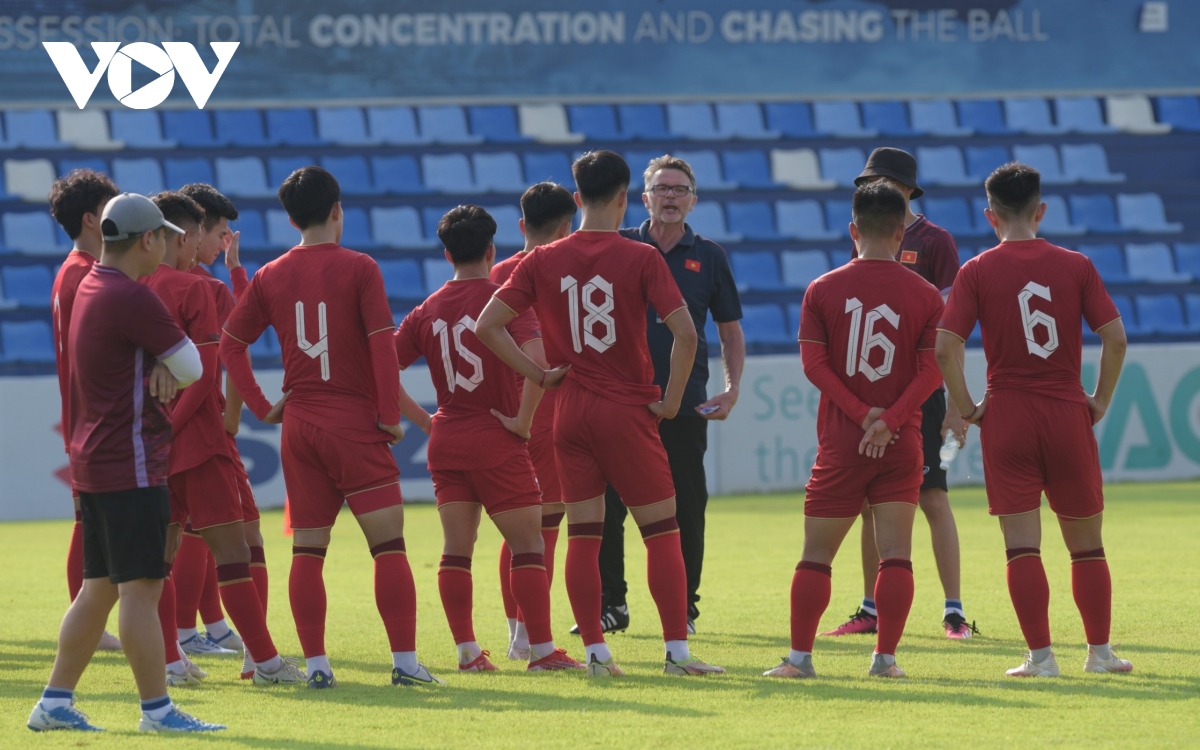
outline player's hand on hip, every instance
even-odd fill
[[[981,426],[988,404],[990,397],[990,392],[985,392],[983,399],[977,403],[974,410],[964,419],[969,425]]]
[[[726,420],[737,401],[737,393],[730,390],[717,395],[695,408],[697,412],[707,420]]]
[[[508,431],[526,440],[530,439],[531,431],[531,426],[523,424],[517,419],[512,417],[507,416],[495,409],[491,409],[490,412]]]
[[[412,420],[415,425],[427,436],[431,434],[432,418],[428,412],[422,410],[420,420]]]
[[[1100,401],[1091,395],[1085,395],[1086,401],[1091,414],[1093,424],[1098,423],[1105,415],[1109,405]]]
[[[867,430],[859,445],[859,455],[865,455],[871,458],[881,458],[884,454],[886,448],[894,439],[894,435],[883,420],[877,419]]]
[[[236,415],[232,415],[227,411],[223,416],[224,428],[228,435],[235,436],[238,434],[240,427],[240,420]]]
[[[262,420],[265,424],[281,424],[283,418],[283,414],[286,402],[290,395],[290,391],[283,395],[281,399],[275,403]]]
[[[873,407],[869,409],[866,417],[862,423],[861,426],[864,432],[869,431],[874,423],[885,413],[886,409],[879,407]]]
[[[379,421],[378,428],[387,433],[391,436],[388,441],[390,445],[397,445],[403,438],[405,433],[401,425],[386,425]]]
[[[960,449],[965,447],[968,425],[966,421],[958,413],[948,413],[943,421],[941,428],[941,435],[943,442],[948,433],[953,433],[958,442]]]
[[[149,379],[150,396],[157,399],[162,403],[166,404],[173,400],[178,390],[178,382],[166,365],[160,362],[153,367]]]
[[[678,412],[678,406],[672,409],[665,402],[660,400],[647,405],[648,410],[661,420],[664,419],[673,419]]]
[[[552,390],[556,389],[561,385],[563,380],[571,369],[571,365],[563,365],[546,371],[542,380],[538,386],[545,390]]]
[[[240,231],[235,231],[228,235],[224,243],[225,261],[226,267],[231,270],[240,266],[239,248],[240,240]]]

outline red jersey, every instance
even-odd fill
[[[486,278],[449,281],[405,317],[396,333],[396,348],[399,366],[405,369],[421,356],[426,357],[437,393],[438,409],[434,416],[427,452],[430,470],[478,470],[494,468],[521,450],[524,441],[504,427],[490,412],[492,408],[508,416],[516,417],[520,400],[512,385],[512,370],[475,337],[475,321],[499,286]],[[519,347],[539,336],[535,319],[522,315],[509,324],[508,329]]]
[[[663,320],[687,306],[660,252],[650,245],[624,238],[615,232],[578,231],[563,239],[535,249],[525,256],[504,286],[494,296],[518,314],[533,306],[541,326],[547,359],[551,367],[572,364],[568,380],[605,398],[625,405],[645,405],[662,399],[662,391],[654,382],[654,374],[647,343],[647,308],[652,304]]]
[[[71,440],[70,429],[72,423],[69,409],[70,399],[70,356],[66,345],[69,337],[71,316],[78,286],[91,270],[95,263],[95,258],[85,251],[73,250],[67,257],[58,271],[52,287],[53,336],[61,403],[61,427],[65,451],[69,453]]]
[[[848,264],[823,275],[809,286],[803,301],[799,337],[803,348],[805,373],[821,391],[817,425],[819,451],[817,460],[826,465],[847,466],[879,461],[858,454],[858,446],[864,434],[862,424],[870,407],[888,408],[883,418],[899,437],[897,444],[888,447],[882,460],[910,460],[921,454],[921,403],[931,395],[941,380],[932,356],[938,321],[944,308],[940,293],[931,284],[892,261],[854,259]]]
[[[78,285],[66,349],[70,359],[71,468],[74,487],[81,492],[102,493],[166,485],[172,428],[164,406],[149,394],[149,376],[156,363],[182,349],[189,341],[159,298],[149,288],[134,281],[119,270],[97,264]]]
[[[557,389],[545,391],[535,414],[531,429],[532,435],[541,435],[552,431],[557,399]],[[494,265],[489,276],[490,280],[498,285],[504,285],[527,254],[519,253]],[[540,330],[540,324],[532,307],[519,317],[531,316],[534,324]],[[514,372],[519,395],[523,391],[524,377]]]
[[[199,349],[206,370],[201,380],[186,389],[180,390],[170,407],[174,436],[170,454],[170,474],[175,474],[197,466],[215,455],[230,455],[221,413],[221,403],[214,385],[218,382],[216,348],[220,337],[215,307],[210,290],[201,278],[162,264],[156,271],[141,281],[155,291],[171,313],[176,323]]]
[[[257,271],[223,328],[228,338],[222,343],[223,360],[247,406],[261,419],[272,407],[250,374],[224,354],[226,348],[244,350],[246,345],[255,342],[268,325],[274,327],[281,346],[284,370],[283,391],[290,393],[285,413],[343,438],[357,442],[386,442],[390,436],[378,428],[378,423],[399,424],[399,375],[391,335],[380,340],[388,354],[373,355],[375,334],[391,333],[395,327],[378,264],[369,256],[332,244],[297,246]]]
[[[966,340],[978,320],[981,326],[987,366],[987,389],[992,391],[1007,390],[1036,393],[1069,401],[1086,402],[1081,382],[1082,319],[1095,331],[1121,317],[1091,261],[1082,254],[1058,247],[1040,238],[1026,241],[1004,242],[963,264],[939,327]]]
[[[213,296],[216,309],[218,324],[222,327],[236,303],[236,299],[226,284],[213,276],[207,269],[200,265],[196,265],[188,271],[205,281]]]

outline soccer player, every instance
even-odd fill
[[[169,506],[166,475],[173,430],[163,404],[202,376],[201,358],[155,293],[135,281],[155,271],[164,256],[166,233],[183,234],[181,229],[168,223],[149,198],[126,193],[108,200],[99,223],[105,243],[97,263],[77,287],[66,349],[70,360],[71,469],[81,503],[84,558],[84,582],[61,624],[54,666],[47,684],[27,723],[31,730],[101,731],[75,705],[74,691],[95,650],[112,607],[119,601],[120,637],[141,698],[140,731],[215,731],[225,727],[203,722],[176,709],[167,694],[161,635],[156,609],[162,585]]]
[[[556,457],[568,520],[567,590],[587,653],[589,675],[617,676],[622,674],[605,642],[600,619],[601,595],[598,555],[603,525],[605,487],[611,482],[631,511],[646,543],[649,588],[659,610],[665,643],[665,673],[695,675],[725,671],[694,658],[688,649],[686,585],[670,470],[657,429],[658,419],[676,416],[694,357],[697,336],[684,301],[660,253],[648,245],[621,237],[617,232],[627,206],[630,171],[623,158],[609,150],[585,153],[572,165],[583,215],[581,229],[568,237],[530,252],[480,315],[475,334],[507,364],[528,379],[539,382],[550,373],[522,352],[504,326],[532,306],[538,314],[549,364],[574,368],[558,397],[554,428]],[[665,392],[655,385],[646,339],[646,313],[652,303],[675,337],[670,380]]]
[[[279,188],[279,199],[301,236],[301,243],[257,272],[226,323],[220,346],[222,360],[248,408],[266,424],[282,424],[281,461],[290,504],[294,546],[289,588],[292,611],[310,675],[309,687],[321,689],[336,686],[324,644],[326,599],[322,570],[332,528],[343,503],[348,503],[365,535],[374,559],[376,601],[392,650],[392,685],[440,684],[416,658],[416,594],[403,536],[404,517],[397,464],[389,446],[401,440],[399,371],[393,335],[394,325],[379,267],[369,256],[340,247],[344,217],[337,180],[326,170],[311,165],[294,171]],[[283,354],[285,396],[272,406],[256,383],[246,350],[270,324],[276,330]]]
[[[54,345],[61,401],[61,427],[65,452],[69,453],[71,417],[69,411],[70,358],[66,348],[75,293],[80,281],[88,274],[102,250],[103,239],[100,227],[100,217],[108,201],[119,193],[118,187],[105,175],[88,169],[76,169],[54,182],[49,193],[51,213],[73,242],[73,247],[56,274],[51,294]],[[67,560],[67,580],[70,599],[74,600],[83,584],[83,555],[81,513],[78,493],[72,489],[75,517]],[[101,650],[121,650],[120,640],[104,630],[97,648]]]
[[[946,471],[940,468],[940,449],[948,433],[955,434],[961,448],[965,445],[966,427],[953,402],[948,400],[940,386],[922,406],[922,429],[924,457],[924,472],[919,505],[929,525],[934,555],[944,594],[943,626],[947,639],[966,639],[978,632],[966,619],[960,589],[960,556],[957,529],[949,501]],[[882,147],[872,152],[862,173],[855,180],[856,186],[883,180],[901,192],[906,198],[905,234],[897,253],[897,260],[929,282],[946,297],[960,267],[955,239],[948,231],[912,211],[911,200],[924,194],[916,179],[917,163],[909,153],[896,148]],[[872,514],[864,504],[861,538],[864,596],[860,607],[849,620],[835,629],[821,634],[833,636],[876,632],[877,612],[873,589],[880,557],[875,542]]]
[[[176,269],[178,265],[188,265],[197,252],[204,213],[196,202],[176,191],[157,194],[153,200],[166,217],[176,219],[185,232],[168,242],[163,264],[145,280],[167,306],[185,332],[198,347],[207,372],[193,388],[184,392],[172,406],[171,418],[174,437],[170,454],[169,484],[172,502],[172,528],[167,550],[173,558],[184,521],[188,521],[214,553],[221,600],[240,631],[256,667],[252,676],[255,684],[294,683],[306,679],[304,673],[279,656],[268,629],[260,599],[250,569],[250,554],[243,525],[243,512],[230,450],[220,411],[218,351],[219,333],[215,305],[207,284],[197,276]],[[168,681],[180,684],[191,682],[186,671],[169,664]],[[170,620],[170,637],[177,637],[174,619],[176,613],[173,595],[167,612],[160,606],[160,617]]]
[[[536,247],[552,243],[569,235],[577,207],[571,194],[567,189],[553,182],[542,182],[529,187],[521,197],[522,217],[518,223],[525,240],[525,247],[515,255],[494,265],[489,278],[497,284],[504,284],[522,260]],[[541,524],[547,578],[552,584],[556,544],[565,508],[561,501],[561,489],[553,445],[553,427],[557,390],[545,391],[532,421],[528,448],[542,496]],[[509,582],[512,553],[505,541],[501,547],[499,566],[502,596],[510,633],[508,655],[513,660],[528,660],[530,656],[528,632]],[[546,367],[544,347],[539,337],[521,347],[539,366]],[[518,392],[526,380],[516,375]]]
[[[1110,644],[1111,582],[1102,542],[1103,497],[1102,480],[1093,425],[1104,416],[1117,383],[1126,351],[1125,327],[1097,271],[1088,257],[1053,245],[1036,236],[1047,207],[1040,199],[1040,174],[1031,167],[1012,162],[995,170],[985,182],[988,201],[986,216],[1001,243],[964,264],[948,302],[937,338],[937,359],[952,397],[969,423],[979,425],[989,512],[999,517],[1007,553],[1007,586],[1030,653],[1021,665],[1006,672],[1012,677],[1057,676],[1060,672],[1052,651],[1048,613],[1049,589],[1041,557],[1041,496],[1044,490],[1071,556],[1072,591],[1083,622],[1088,645],[1085,672],[1129,672],[1132,664],[1114,655]],[[982,329],[987,368],[987,392],[977,405],[971,396],[962,369],[962,348],[978,320]],[[1081,387],[1082,319],[1102,340],[1096,390],[1089,396]]]
[[[942,297],[932,285],[903,268],[895,256],[904,235],[905,196],[885,182],[860,186],[853,195],[851,236],[857,244],[858,257],[812,282],[804,296],[799,337],[805,375],[821,392],[818,416],[818,455],[806,488],[804,547],[791,584],[791,653],[767,677],[813,678],[812,649],[819,621],[830,600],[832,560],[861,510],[864,496],[874,516],[875,542],[881,556],[874,591],[879,616],[876,644],[869,676],[905,677],[894,658],[913,599],[911,534],[922,478],[921,405],[941,382],[933,354],[937,323],[943,308]]]
[[[495,220],[483,209],[472,204],[453,208],[439,222],[438,235],[455,270],[452,279],[404,318],[396,334],[396,350],[402,370],[424,355],[437,391],[438,408],[430,426],[428,459],[444,533],[444,550],[438,573],[439,591],[455,642],[461,672],[497,670],[475,640],[472,619],[473,586],[470,569],[482,509],[487,511],[511,550],[510,588],[523,615],[531,640],[529,672],[585,668],[554,645],[551,628],[549,582],[543,554],[541,496],[526,445],[541,383],[527,383],[519,400],[509,369],[474,337],[475,321],[498,287],[487,278],[495,257]],[[541,339],[536,317],[529,311],[509,323],[508,330],[520,347]],[[424,410],[409,399],[403,414],[423,426],[430,420]],[[555,383],[566,373],[561,368],[546,378]]]

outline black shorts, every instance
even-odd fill
[[[946,472],[940,468],[940,449],[943,441],[941,433],[941,429],[947,410],[945,391],[938,389],[922,405],[922,425],[924,476],[921,490],[938,488],[947,491],[947,479]]]
[[[107,577],[114,584],[141,579],[161,579],[165,577],[165,552],[167,528],[170,518],[169,490],[164,486],[105,493],[80,492],[83,537],[84,579]]]

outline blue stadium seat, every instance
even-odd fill
[[[750,304],[743,306],[743,318],[741,322],[747,344],[765,346],[795,344],[796,336],[789,332],[782,308],[776,304]]]
[[[528,186],[522,174],[521,163],[517,155],[511,152],[491,152],[472,154],[472,160],[476,186],[480,191],[522,193]]]
[[[1135,280],[1156,283],[1185,283],[1194,280],[1190,274],[1176,271],[1174,258],[1170,248],[1166,243],[1158,242],[1154,243],[1128,243],[1125,248],[1130,278]]]
[[[709,150],[699,151],[677,151],[674,155],[687,162],[692,169],[697,183],[698,190],[702,191],[725,190],[735,190],[738,186],[737,182],[724,178],[721,164],[716,152]],[[631,162],[635,176],[640,170],[638,163]],[[647,164],[648,160],[639,164]]]
[[[781,258],[783,282],[786,286],[801,289],[806,289],[815,280],[830,270],[829,258],[823,251],[817,250],[793,251],[783,251]]]
[[[839,268],[848,264],[853,258],[853,252],[849,249],[835,249],[829,251],[830,262],[833,269]]]
[[[521,218],[520,210],[515,206],[508,205],[504,206],[484,207],[497,223],[497,230],[493,242],[499,247],[513,247],[520,248],[524,246],[524,237],[519,228],[519,222]]]
[[[1180,299],[1176,294],[1143,295],[1139,294],[1134,298],[1141,334],[1156,334],[1175,335],[1189,333],[1185,320]]]
[[[283,181],[295,171],[303,167],[316,164],[316,161],[311,156],[301,155],[297,156],[272,156],[267,159],[267,177],[269,185],[281,185]]]
[[[366,210],[360,207],[344,207],[343,229],[340,244],[346,247],[357,249],[373,248],[376,244],[373,238],[367,215]]]
[[[375,243],[382,246],[411,250],[425,249],[437,246],[436,234],[427,239],[422,227],[421,217],[415,208],[409,206],[389,207],[376,206],[371,209],[371,221],[373,228]]]
[[[343,146],[362,146],[382,143],[383,139],[379,133],[368,133],[366,120],[362,109],[358,107],[321,107],[316,110],[317,129],[321,140]]]
[[[1047,206],[1044,217],[1039,227],[1039,232],[1052,236],[1069,236],[1082,235],[1088,231],[1088,227],[1083,221],[1080,215],[1068,210],[1067,203],[1062,196],[1054,195],[1043,195],[1042,200]],[[1109,207],[1111,215],[1111,201]]]
[[[527,181],[532,184],[537,182],[549,180],[565,187],[573,192],[575,186],[569,157],[563,152],[527,152],[523,154],[524,171]]]
[[[1096,97],[1088,96],[1080,97],[1056,97],[1055,106],[1058,125],[1066,131],[1079,133],[1096,134],[1112,133],[1118,131],[1105,122],[1100,102]]]
[[[981,184],[994,170],[1011,160],[1008,148],[1002,145],[992,146],[969,146],[965,147],[966,169],[966,174],[972,179]]]
[[[415,260],[379,260],[378,263],[389,299],[400,300],[419,300],[425,297],[425,287],[421,274],[421,268]]]
[[[914,136],[920,134],[909,125],[907,109],[903,101],[869,101],[861,103],[861,109],[864,129],[873,130],[884,136]]]
[[[800,325],[802,316],[802,305],[798,303],[790,303],[786,305],[787,319],[789,330],[796,333],[797,345]]]
[[[423,106],[416,108],[421,133],[429,135],[435,143],[450,144],[478,144],[483,142],[483,137],[471,134],[468,129],[466,117],[462,107],[455,105],[444,105],[440,106]]]
[[[1137,320],[1133,303],[1129,296],[1121,294],[1117,295],[1110,295],[1120,315],[1124,327],[1127,333],[1131,335],[1138,335],[1142,332]]]
[[[630,200],[627,205],[625,216],[622,224],[622,228],[633,228],[640,227],[648,218],[647,212],[643,205],[640,201]],[[577,229],[581,217],[577,213],[574,224]],[[693,230],[699,232],[693,225]]]
[[[211,119],[208,112],[201,110],[166,110],[161,113],[165,137],[169,140],[174,141],[181,147],[198,147],[205,148],[219,145],[214,135]]]
[[[421,160],[425,186],[433,190],[444,193],[476,193],[481,192],[474,182],[469,162],[466,155],[458,153],[440,155],[428,154],[422,155]]]
[[[730,254],[733,275],[739,292],[746,292],[752,290],[761,290],[770,291],[783,289],[777,260],[774,253],[767,251],[738,251]]]
[[[972,218],[971,212],[965,199],[958,197],[935,198],[926,196],[923,200],[925,212],[929,219],[947,230],[956,237],[969,237],[984,236],[985,232],[981,231],[977,224]]]
[[[1054,124],[1049,101],[1041,97],[1013,97],[1004,99],[1003,104],[1006,122],[1009,127],[1027,134],[1042,135],[1060,134],[1066,132],[1067,128]]]
[[[848,226],[852,219],[852,200],[831,199],[825,202],[825,224],[831,232],[837,232],[837,237],[849,237]],[[838,266],[835,262],[834,267]]]
[[[976,252],[974,248],[963,245],[958,245],[958,255],[960,267],[968,261],[976,257]]]
[[[517,114],[516,108],[509,105],[496,105],[492,106],[469,106],[467,112],[471,133],[477,136],[482,136],[486,142],[509,143],[523,143],[531,140],[521,134]]]
[[[76,169],[87,169],[106,174],[110,174],[109,166],[106,160],[100,158],[88,157],[81,158],[77,157],[70,157],[58,160],[59,175],[65,175]]]
[[[698,234],[717,242],[737,242],[741,240],[740,236],[727,229],[725,215],[722,205],[715,201],[699,201],[689,215],[687,222]]]
[[[52,334],[50,324],[42,320],[30,320],[28,321],[8,321],[0,322],[0,338],[2,342],[3,358],[5,362],[31,364],[54,364],[55,357]]]
[[[277,337],[273,328],[267,327],[259,337],[257,341],[250,345],[248,349],[251,355],[256,361],[266,359],[277,359],[280,355],[280,346]]]
[[[1168,124],[1174,129],[1189,132],[1200,132],[1200,99],[1192,95],[1182,96],[1163,96],[1157,97],[1158,111],[1158,122]]]
[[[300,239],[299,231],[290,224],[289,217],[285,211],[277,209],[268,209],[265,214],[268,241],[273,248],[290,248],[296,245]]]
[[[391,106],[389,107],[368,107],[366,113],[369,126],[369,135],[357,136],[374,142],[392,145],[425,145],[433,142],[432,136],[422,135],[418,129],[416,115],[410,106]],[[348,133],[340,137],[349,137]]]
[[[1116,214],[1112,198],[1107,195],[1074,195],[1069,197],[1072,221],[1075,225],[1085,228],[1085,231],[1092,233],[1118,233],[1123,231],[1121,226],[1117,225]]]
[[[233,230],[239,232],[239,247],[251,250],[265,249],[270,247],[262,214],[256,209],[241,209],[232,226]]]
[[[618,116],[621,126],[621,132],[631,138],[641,140],[672,140],[671,134],[667,129],[664,112],[662,106],[658,104],[622,104],[617,107]]]
[[[184,185],[195,183],[213,184],[215,180],[212,166],[207,158],[188,158],[180,159],[166,158],[163,163],[165,180],[165,184],[172,190],[176,190]]]
[[[399,155],[395,156],[372,156],[370,160],[377,190],[383,193],[407,195],[415,195],[426,194],[432,192],[423,185],[416,159],[410,155]]]
[[[350,195],[377,195],[383,192],[375,188],[365,156],[353,155],[346,156],[325,156],[320,159],[321,166],[331,173],[338,180],[343,194]]]
[[[272,145],[301,146],[320,145],[326,142],[317,133],[312,110],[304,108],[265,109],[267,132],[267,139]]]
[[[771,168],[767,155],[764,151],[756,149],[745,151],[722,151],[722,164],[726,179],[742,188],[761,189],[781,189],[785,186],[772,180]]]
[[[271,187],[267,184],[265,168],[261,160],[255,157],[223,158],[219,156],[215,161],[217,188],[227,195],[236,197],[259,198],[268,198],[277,196],[277,189]]]
[[[814,121],[816,132],[837,137],[870,138],[878,136],[877,131],[866,129],[862,125],[857,104],[853,101],[819,101],[813,103]]]
[[[1121,229],[1150,233],[1177,233],[1183,230],[1183,223],[1167,222],[1165,214],[1165,209],[1161,197],[1155,193],[1144,193],[1140,194],[1117,194],[1117,212]]]
[[[4,115],[6,129],[7,143],[12,147],[36,149],[66,149],[71,147],[58,139],[54,115],[49,110],[8,110]]]
[[[431,243],[435,243],[435,246],[441,247],[440,241],[437,237],[437,227],[442,217],[449,209],[449,207],[425,207],[421,209],[422,224],[424,231],[424,236],[429,238]]]
[[[1090,259],[1106,284],[1113,283],[1124,283],[1132,281],[1125,267],[1125,256],[1118,244],[1107,244],[1090,245],[1082,244],[1077,247],[1078,251]]]
[[[1185,297],[1185,305],[1187,313],[1188,326],[1188,331],[1192,333],[1200,333],[1200,294],[1187,294]]]
[[[1110,172],[1104,147],[1099,144],[1062,144],[1061,149],[1063,172],[1068,180],[1078,182],[1103,184],[1124,182],[1126,178],[1124,174]]]
[[[957,186],[977,186],[979,182],[967,174],[962,152],[956,145],[934,147],[918,147],[916,157],[920,182],[936,185]]]
[[[768,241],[785,239],[776,231],[773,214],[770,205],[764,201],[732,201],[725,204],[728,228],[731,233],[739,235],[745,240],[761,240]]]
[[[832,180],[842,187],[854,187],[854,179],[862,172],[866,162],[866,157],[862,149],[855,147],[823,149],[818,150],[822,177],[827,180]]]
[[[774,140],[780,137],[781,133],[765,128],[762,110],[756,102],[723,102],[715,104],[717,131],[722,138],[733,138],[755,140]]]
[[[1200,279],[1200,243],[1177,243],[1175,246],[1175,252],[1176,266],[1179,272],[1188,274],[1196,279]]]
[[[1052,145],[1047,144],[1039,145],[1018,145],[1013,145],[1013,152],[1014,160],[1035,168],[1041,175],[1042,184],[1050,185],[1070,183],[1075,181],[1064,174],[1057,149]]]
[[[587,105],[567,105],[567,112],[571,131],[585,134],[587,141],[629,141],[631,136],[621,131],[615,110],[611,105],[603,104],[589,104]]]
[[[208,266],[208,270],[213,276],[232,289],[232,284],[228,268],[222,263],[215,262],[210,266]],[[242,212],[238,212],[240,217]]]
[[[957,100],[958,121],[964,127],[970,127],[976,134],[991,135],[1011,135],[1020,132],[1015,129],[1008,127],[1005,123],[1000,102],[992,99],[967,100]]]
[[[150,195],[166,189],[161,168],[159,162],[152,158],[125,159],[117,158],[113,160],[113,179],[122,191]]]
[[[163,132],[158,112],[151,110],[112,110],[109,114],[112,139],[124,142],[128,148],[173,148],[177,143],[163,137]]]
[[[766,125],[769,130],[781,133],[784,137],[793,138],[813,138],[819,136],[813,125],[811,108],[807,103],[799,102],[768,102],[763,105],[766,118]]]
[[[422,262],[425,280],[425,286],[426,294],[431,294],[436,291],[448,281],[453,278],[454,271],[452,265],[442,257],[435,259],[426,259]]]
[[[3,298],[10,302],[14,302],[23,307],[47,308],[51,306],[53,279],[50,268],[42,263],[34,265],[10,265],[0,266],[0,279],[3,285]]]
[[[909,105],[913,129],[917,132],[933,136],[968,136],[974,133],[973,128],[960,126],[954,105],[951,101],[944,99],[934,99],[932,100],[912,100]]]
[[[648,164],[649,161],[664,154],[665,149],[658,150],[634,149],[624,152],[624,157],[631,170],[633,176],[633,180],[636,190],[637,177],[644,169]],[[720,175],[719,168],[717,174]]]
[[[260,112],[255,109],[217,109],[214,113],[216,139],[219,144],[236,146],[259,147],[270,145],[266,137]]]
[[[666,105],[668,128],[671,134],[677,137],[694,140],[715,140],[724,137],[717,131],[711,106],[706,103],[672,103]]]

